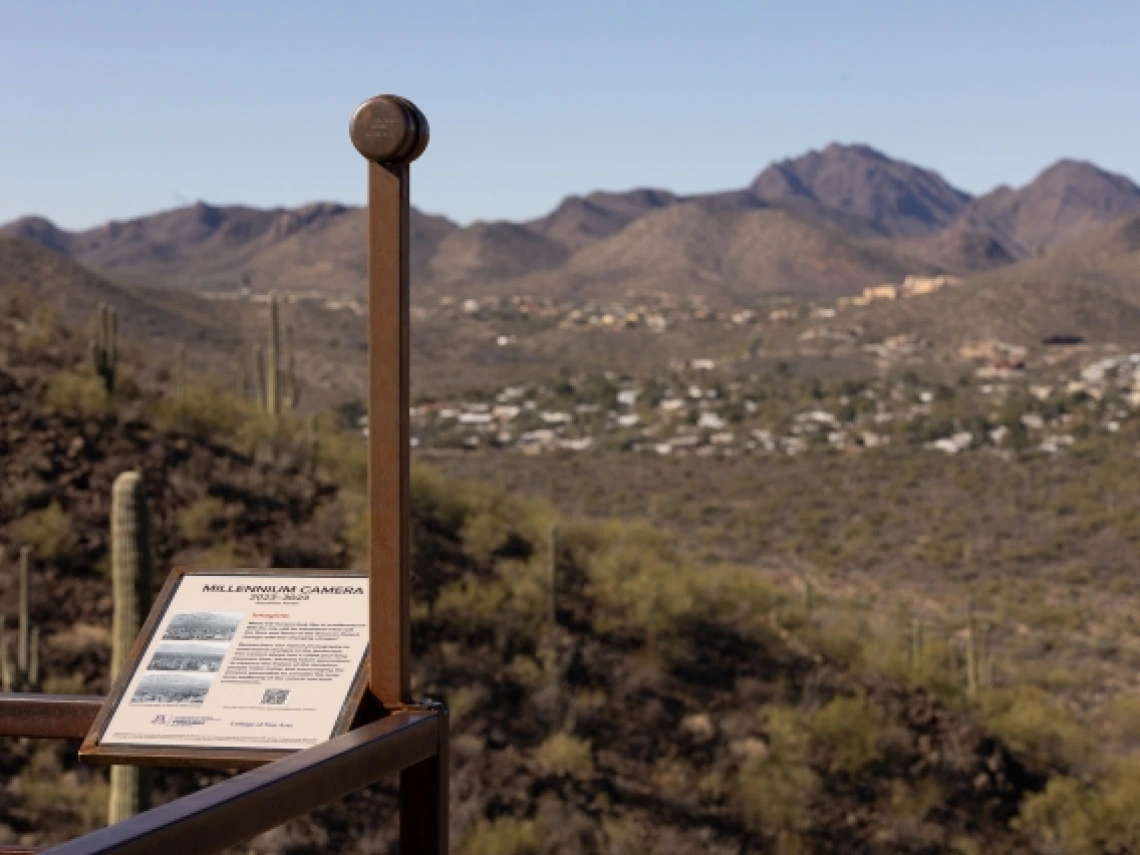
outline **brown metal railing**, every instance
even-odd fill
[[[409,377],[409,164],[422,153],[428,142],[428,124],[422,113],[408,100],[386,94],[365,102],[355,112],[349,129],[353,143],[368,162],[369,212],[369,459],[370,687],[376,709],[347,734],[236,776],[224,782],[45,851],[59,855],[183,855],[205,855],[236,844],[399,771],[400,777],[400,851],[406,855],[448,851],[449,743],[448,715],[443,705],[415,705],[409,696],[409,610],[410,570],[408,389]],[[22,694],[0,694],[0,737],[84,738],[104,703],[98,696]],[[0,854],[34,851],[23,847],[0,847]]]

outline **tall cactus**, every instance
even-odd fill
[[[267,357],[266,373],[267,383],[266,410],[269,415],[276,416],[280,414],[282,409],[282,391],[280,327],[279,322],[279,305],[277,297],[273,296],[270,303],[269,343]]]
[[[290,325],[286,330],[286,353],[283,384],[284,390],[284,403],[287,409],[291,411],[297,408],[299,401],[299,387],[297,381],[293,329]]]
[[[29,602],[31,547],[26,545],[20,549],[19,570],[19,590],[17,594],[17,630],[16,653],[14,661],[7,638],[5,621],[0,621],[0,680],[4,691],[33,690],[39,688],[39,628],[31,626]]]
[[[0,691],[9,692],[13,691],[15,680],[15,671],[8,644],[6,622],[5,615],[0,615]]]
[[[968,624],[966,638],[966,658],[967,694],[972,697],[976,694],[979,687],[979,663],[976,624],[973,599],[971,596],[968,608]]]
[[[924,652],[924,628],[922,618],[914,617],[911,623],[910,654],[910,662],[913,671],[921,671],[923,666]]]
[[[176,349],[173,381],[174,391],[174,395],[177,400],[184,400],[186,396],[187,384],[186,350],[184,345],[179,344]]]
[[[113,610],[111,674],[113,680],[122,668],[150,604],[151,578],[148,521],[145,487],[138,473],[128,470],[117,477],[112,488],[111,532],[111,555]],[[111,785],[108,814],[109,823],[114,823],[147,809],[149,805],[150,781],[147,772],[136,767],[114,766],[111,771]]]
[[[266,369],[264,348],[260,345],[256,345],[254,351],[255,373],[255,381],[256,385],[255,394],[256,401],[258,406],[263,412],[267,411],[267,390]]]
[[[29,634],[30,630],[29,587],[31,552],[31,547],[25,545],[20,551],[19,574],[18,629],[18,642],[17,665],[18,671],[24,674],[28,674],[29,656]]]
[[[100,303],[95,328],[95,335],[92,344],[92,357],[96,374],[102,378],[106,390],[109,394],[114,391],[115,379],[117,368],[117,310],[105,303]]]

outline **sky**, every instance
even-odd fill
[[[477,219],[526,219],[547,213],[566,195],[649,186],[688,194],[743,187],[768,163],[837,141],[863,143],[932,169],[971,194],[1027,182],[1058,157],[1078,157],[1140,180],[1140,3],[1000,0],[947,2],[707,0],[526,0],[359,2],[100,0],[0,0],[0,223],[34,213],[74,230],[201,201],[275,208],[325,199],[360,205],[364,199],[364,163],[348,141],[348,120],[359,101],[388,91],[412,99],[430,119],[431,145],[412,170],[413,205],[465,224]]]

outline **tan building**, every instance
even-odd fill
[[[959,277],[949,275],[929,276],[917,276],[911,275],[904,278],[902,289],[905,296],[918,296],[933,293],[945,287],[957,286],[961,281]]]
[[[894,300],[898,298],[899,294],[899,290],[898,286],[891,284],[883,284],[869,287],[863,289],[863,296],[866,301],[885,300]]]

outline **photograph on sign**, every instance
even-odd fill
[[[174,571],[136,645],[137,653],[127,665],[84,753],[114,752],[118,748],[253,751],[291,751],[322,743],[343,729],[362,692],[368,643],[368,577],[343,571],[291,571]]]

